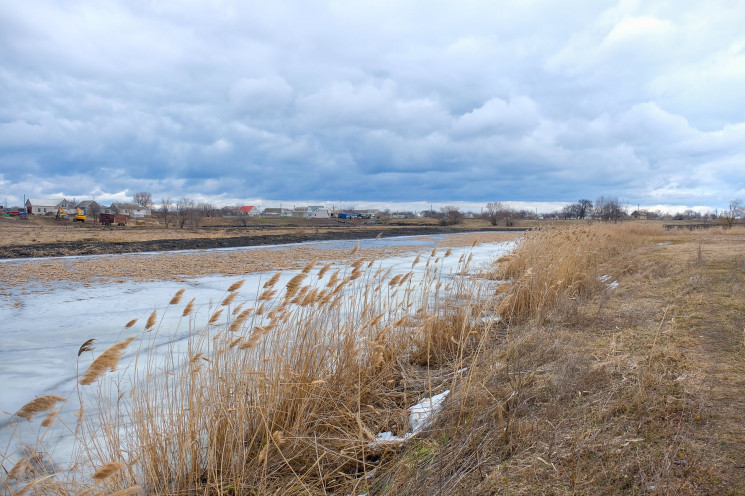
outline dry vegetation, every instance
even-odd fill
[[[336,232],[340,229],[374,230],[380,229],[380,225],[368,225],[361,221],[339,222],[335,219],[311,219],[289,218],[274,219],[258,218],[249,220],[245,226],[239,218],[205,218],[200,228],[179,228],[172,225],[167,229],[161,219],[151,217],[140,219],[131,219],[127,227],[103,226],[96,222],[75,223],[70,221],[57,221],[52,217],[33,216],[26,220],[0,217],[0,246],[27,245],[66,242],[99,243],[137,242],[170,239],[227,238],[241,236],[280,236],[307,232],[311,233]],[[384,224],[385,228],[426,227],[438,227],[439,223],[434,219],[405,219],[396,221],[393,225]],[[479,219],[470,219],[456,228],[466,231],[489,227],[490,223]]]
[[[196,250],[171,253],[167,252],[151,254],[119,255],[115,257],[95,256],[68,258],[48,258],[40,260],[18,260],[2,262],[3,269],[0,273],[0,289],[16,286],[25,287],[26,283],[33,282],[34,287],[52,286],[61,281],[87,283],[94,281],[109,282],[166,280],[183,280],[209,274],[219,274],[230,276],[256,272],[276,270],[289,270],[301,268],[310,260],[335,260],[339,262],[351,262],[352,258],[348,254],[333,248],[324,248],[320,245],[286,246],[268,248],[254,248],[247,250]],[[448,247],[469,246],[475,242],[497,242],[513,240],[517,237],[516,233],[487,232],[475,234],[455,234],[444,236],[441,242]],[[417,239],[413,239],[411,244],[364,249],[365,256],[379,258],[410,252],[416,248]]]
[[[549,229],[528,234],[514,252],[485,273],[478,273],[464,256],[456,278],[443,279],[438,265],[448,253],[439,248],[416,263],[426,268],[421,282],[413,273],[392,276],[379,269],[371,257],[354,250],[348,266],[338,267],[310,263],[283,288],[270,278],[254,308],[234,307],[235,283],[205,329],[193,329],[188,352],[163,361],[147,356],[147,335],[133,343],[126,339],[101,354],[80,377],[81,389],[101,387],[100,399],[114,398],[113,408],[92,419],[81,408],[77,464],[71,472],[50,473],[41,443],[22,458],[3,458],[6,490],[47,494],[585,494],[742,494],[745,490],[741,469],[745,410],[742,406],[745,271],[744,232],[736,230],[701,234],[669,233],[635,224]],[[434,423],[404,442],[375,442],[375,435],[386,430],[401,436],[409,432],[408,409],[420,399],[450,391]],[[139,342],[138,385],[132,389],[106,381],[123,349]],[[16,415],[26,418],[54,407],[60,397],[30,403]],[[189,304],[182,310],[179,294],[170,305],[189,322]],[[82,343],[82,357],[90,357],[90,343]]]

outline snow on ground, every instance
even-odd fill
[[[55,439],[58,443],[57,459],[63,459],[71,451],[72,437],[67,426],[74,426],[74,413],[78,410],[76,379],[100,353],[112,345],[130,336],[137,336],[139,345],[129,346],[119,366],[118,379],[124,384],[131,382],[132,362],[140,347],[147,347],[149,354],[166,356],[166,352],[184,350],[191,330],[202,328],[227,294],[227,288],[239,279],[246,279],[234,304],[245,302],[253,304],[263,283],[276,272],[262,272],[228,277],[212,275],[188,279],[186,283],[175,281],[110,283],[60,283],[58,287],[29,294],[27,288],[9,287],[0,299],[3,344],[0,351],[0,452],[11,453],[21,435],[26,443],[28,430],[39,426],[12,416],[25,404],[41,395],[54,394],[72,398],[61,408],[60,420],[47,436],[46,443]],[[417,253],[434,245],[439,237],[433,236],[431,241],[418,235],[415,241],[396,238],[362,241],[361,246],[393,246],[405,243],[416,245],[411,254],[389,257],[375,262],[375,267],[391,268],[391,275],[409,272]],[[486,243],[466,248],[453,248],[450,256],[439,261],[444,277],[455,269],[462,254],[473,254],[471,268],[492,261],[513,248],[511,243]],[[78,360],[78,349],[89,338],[96,338],[94,354],[86,353]],[[154,309],[157,313],[156,331],[144,333],[144,324]],[[195,314],[187,318],[181,316],[184,304],[195,298]],[[316,243],[344,250],[351,250],[357,242]],[[283,271],[277,287],[283,287],[298,271]],[[180,305],[167,305],[174,294],[184,287],[185,291]],[[421,280],[425,269],[423,262],[414,267],[414,281]],[[443,397],[428,399],[428,408],[436,410]],[[140,319],[131,329],[123,326],[132,319]],[[418,408],[423,418],[430,414],[415,406],[411,413]],[[437,247],[438,253],[444,254],[446,247]]]

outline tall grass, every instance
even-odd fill
[[[631,319],[632,330],[621,329],[627,312],[639,312],[633,308],[608,316],[610,331],[604,331],[596,309],[599,302],[625,290],[611,290],[606,282],[619,278],[623,287],[638,261],[639,248],[678,235],[635,225],[594,225],[575,228],[546,229],[525,235],[512,254],[500,258],[487,276],[500,282],[491,298],[500,318],[497,335],[488,336],[484,351],[473,355],[468,370],[454,387],[430,435],[411,442],[401,455],[384,461],[372,486],[371,494],[645,494],[657,488],[660,494],[678,494],[690,475],[677,471],[671,460],[681,446],[682,423],[693,416],[678,380],[685,367],[682,355],[669,344],[672,317],[665,306],[651,323],[636,317]]]
[[[522,238],[514,252],[500,258],[490,276],[495,279],[508,280],[496,290],[505,296],[497,310],[502,319],[512,323],[518,323],[530,318],[544,318],[548,312],[593,293],[602,287],[601,270],[603,264],[635,246],[646,243],[661,234],[660,228],[633,224],[615,225],[598,224],[591,226],[564,228],[550,228],[528,233]]]
[[[388,431],[403,435],[407,430],[408,408],[422,398],[452,387],[458,372],[484,344],[484,336],[493,330],[493,302],[487,296],[487,281],[471,276],[470,257],[463,256],[452,278],[442,273],[442,261],[452,253],[433,250],[429,257],[417,258],[408,273],[394,275],[360,254],[348,267],[310,264],[281,287],[278,274],[259,287],[255,305],[238,304],[241,282],[232,285],[203,328],[194,328],[192,299],[181,312],[189,320],[191,333],[185,355],[174,348],[164,357],[148,353],[148,345],[161,330],[153,310],[141,339],[128,338],[102,352],[80,377],[79,388],[97,388],[95,406],[86,409],[83,392],[77,426],[70,427],[76,434],[76,461],[69,471],[31,470],[27,457],[16,460],[4,483],[7,490],[63,494],[133,492],[156,494],[309,494],[363,489],[389,444],[374,442],[376,433]],[[127,346],[139,346],[132,385],[109,380]],[[29,419],[35,412],[51,409],[60,398],[56,397],[26,405],[17,415]],[[169,301],[172,306],[180,304],[181,290]],[[44,452],[43,441],[32,450]],[[91,341],[80,347],[90,351]],[[6,453],[3,464],[12,461]]]

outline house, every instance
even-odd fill
[[[361,216],[361,218],[366,219],[373,219],[378,217],[379,211],[376,209],[365,209],[367,210],[362,210],[359,212]]]
[[[299,218],[308,218],[310,213],[310,211],[309,207],[301,206],[293,208],[292,213],[292,217]]]
[[[331,217],[331,213],[329,209],[321,206],[309,206],[310,211],[308,217],[309,218],[314,218],[327,219]]]
[[[292,211],[282,208],[265,208],[262,213],[262,216],[267,217],[292,217]]]
[[[133,218],[141,218],[151,215],[151,209],[144,208],[138,204],[134,203],[112,203],[110,209],[113,213],[127,215]]]
[[[258,209],[254,206],[241,206],[240,209],[240,215],[242,215],[250,217],[258,217],[259,213]]]
[[[26,201],[25,206],[28,214],[39,215],[56,215],[59,207],[66,209],[72,204],[65,199],[35,199],[31,198]]]
[[[101,211],[101,206],[94,200],[85,200],[78,203],[77,208],[80,208],[84,215],[88,217],[96,217]]]

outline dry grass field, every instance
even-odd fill
[[[167,228],[155,218],[132,219],[126,227],[114,226],[103,226],[96,222],[85,222],[57,221],[52,217],[31,216],[27,221],[16,218],[0,218],[0,246],[24,245],[50,243],[87,241],[100,242],[125,242],[167,239],[217,238],[260,233],[267,235],[282,235],[298,227],[278,225],[276,229],[267,230],[263,224],[252,224],[244,227],[236,219],[208,219],[200,229],[186,228],[181,229],[172,225]]]
[[[436,267],[449,252],[438,248],[414,262],[426,268],[423,282],[374,270],[374,253],[346,252],[347,268],[336,272],[312,260],[285,287],[268,280],[254,308],[231,307],[240,284],[232,285],[206,329],[195,329],[185,361],[172,360],[158,373],[143,355],[142,381],[136,388],[113,391],[114,397],[130,399],[92,424],[80,408],[78,463],[70,473],[50,474],[30,455],[6,467],[5,488],[17,494],[375,494],[420,495],[443,494],[565,495],[574,494],[745,494],[745,406],[742,393],[745,382],[745,233],[744,229],[668,232],[653,224],[627,223],[615,225],[574,225],[526,233],[515,251],[487,269],[471,267],[467,258],[460,260],[459,278],[442,281]],[[408,409],[419,400],[449,391],[436,420],[404,441],[376,442],[376,433],[407,434]],[[128,339],[103,352],[81,343],[81,353],[98,357],[80,377],[81,388],[98,387],[132,341]],[[41,397],[15,414],[21,418],[42,417],[64,398]],[[170,303],[188,319],[190,310],[176,294]],[[158,332],[154,313],[145,328]],[[125,422],[135,427],[125,434],[121,427]],[[41,444],[33,456],[44,457]]]
[[[363,221],[346,221],[284,218],[280,219],[250,219],[245,226],[238,218],[205,218],[199,228],[180,228],[172,224],[167,229],[162,221],[155,218],[132,219],[127,226],[105,226],[90,221],[83,223],[67,221],[57,221],[52,217],[31,216],[28,220],[0,217],[0,246],[26,245],[67,242],[99,242],[104,243],[137,242],[167,239],[221,238],[252,235],[277,236],[300,232],[322,232],[348,228],[377,230],[379,225],[367,224]],[[404,219],[382,224],[389,228],[422,227],[439,227],[437,220],[429,219]],[[488,221],[469,219],[455,227],[465,231],[490,227]]]

